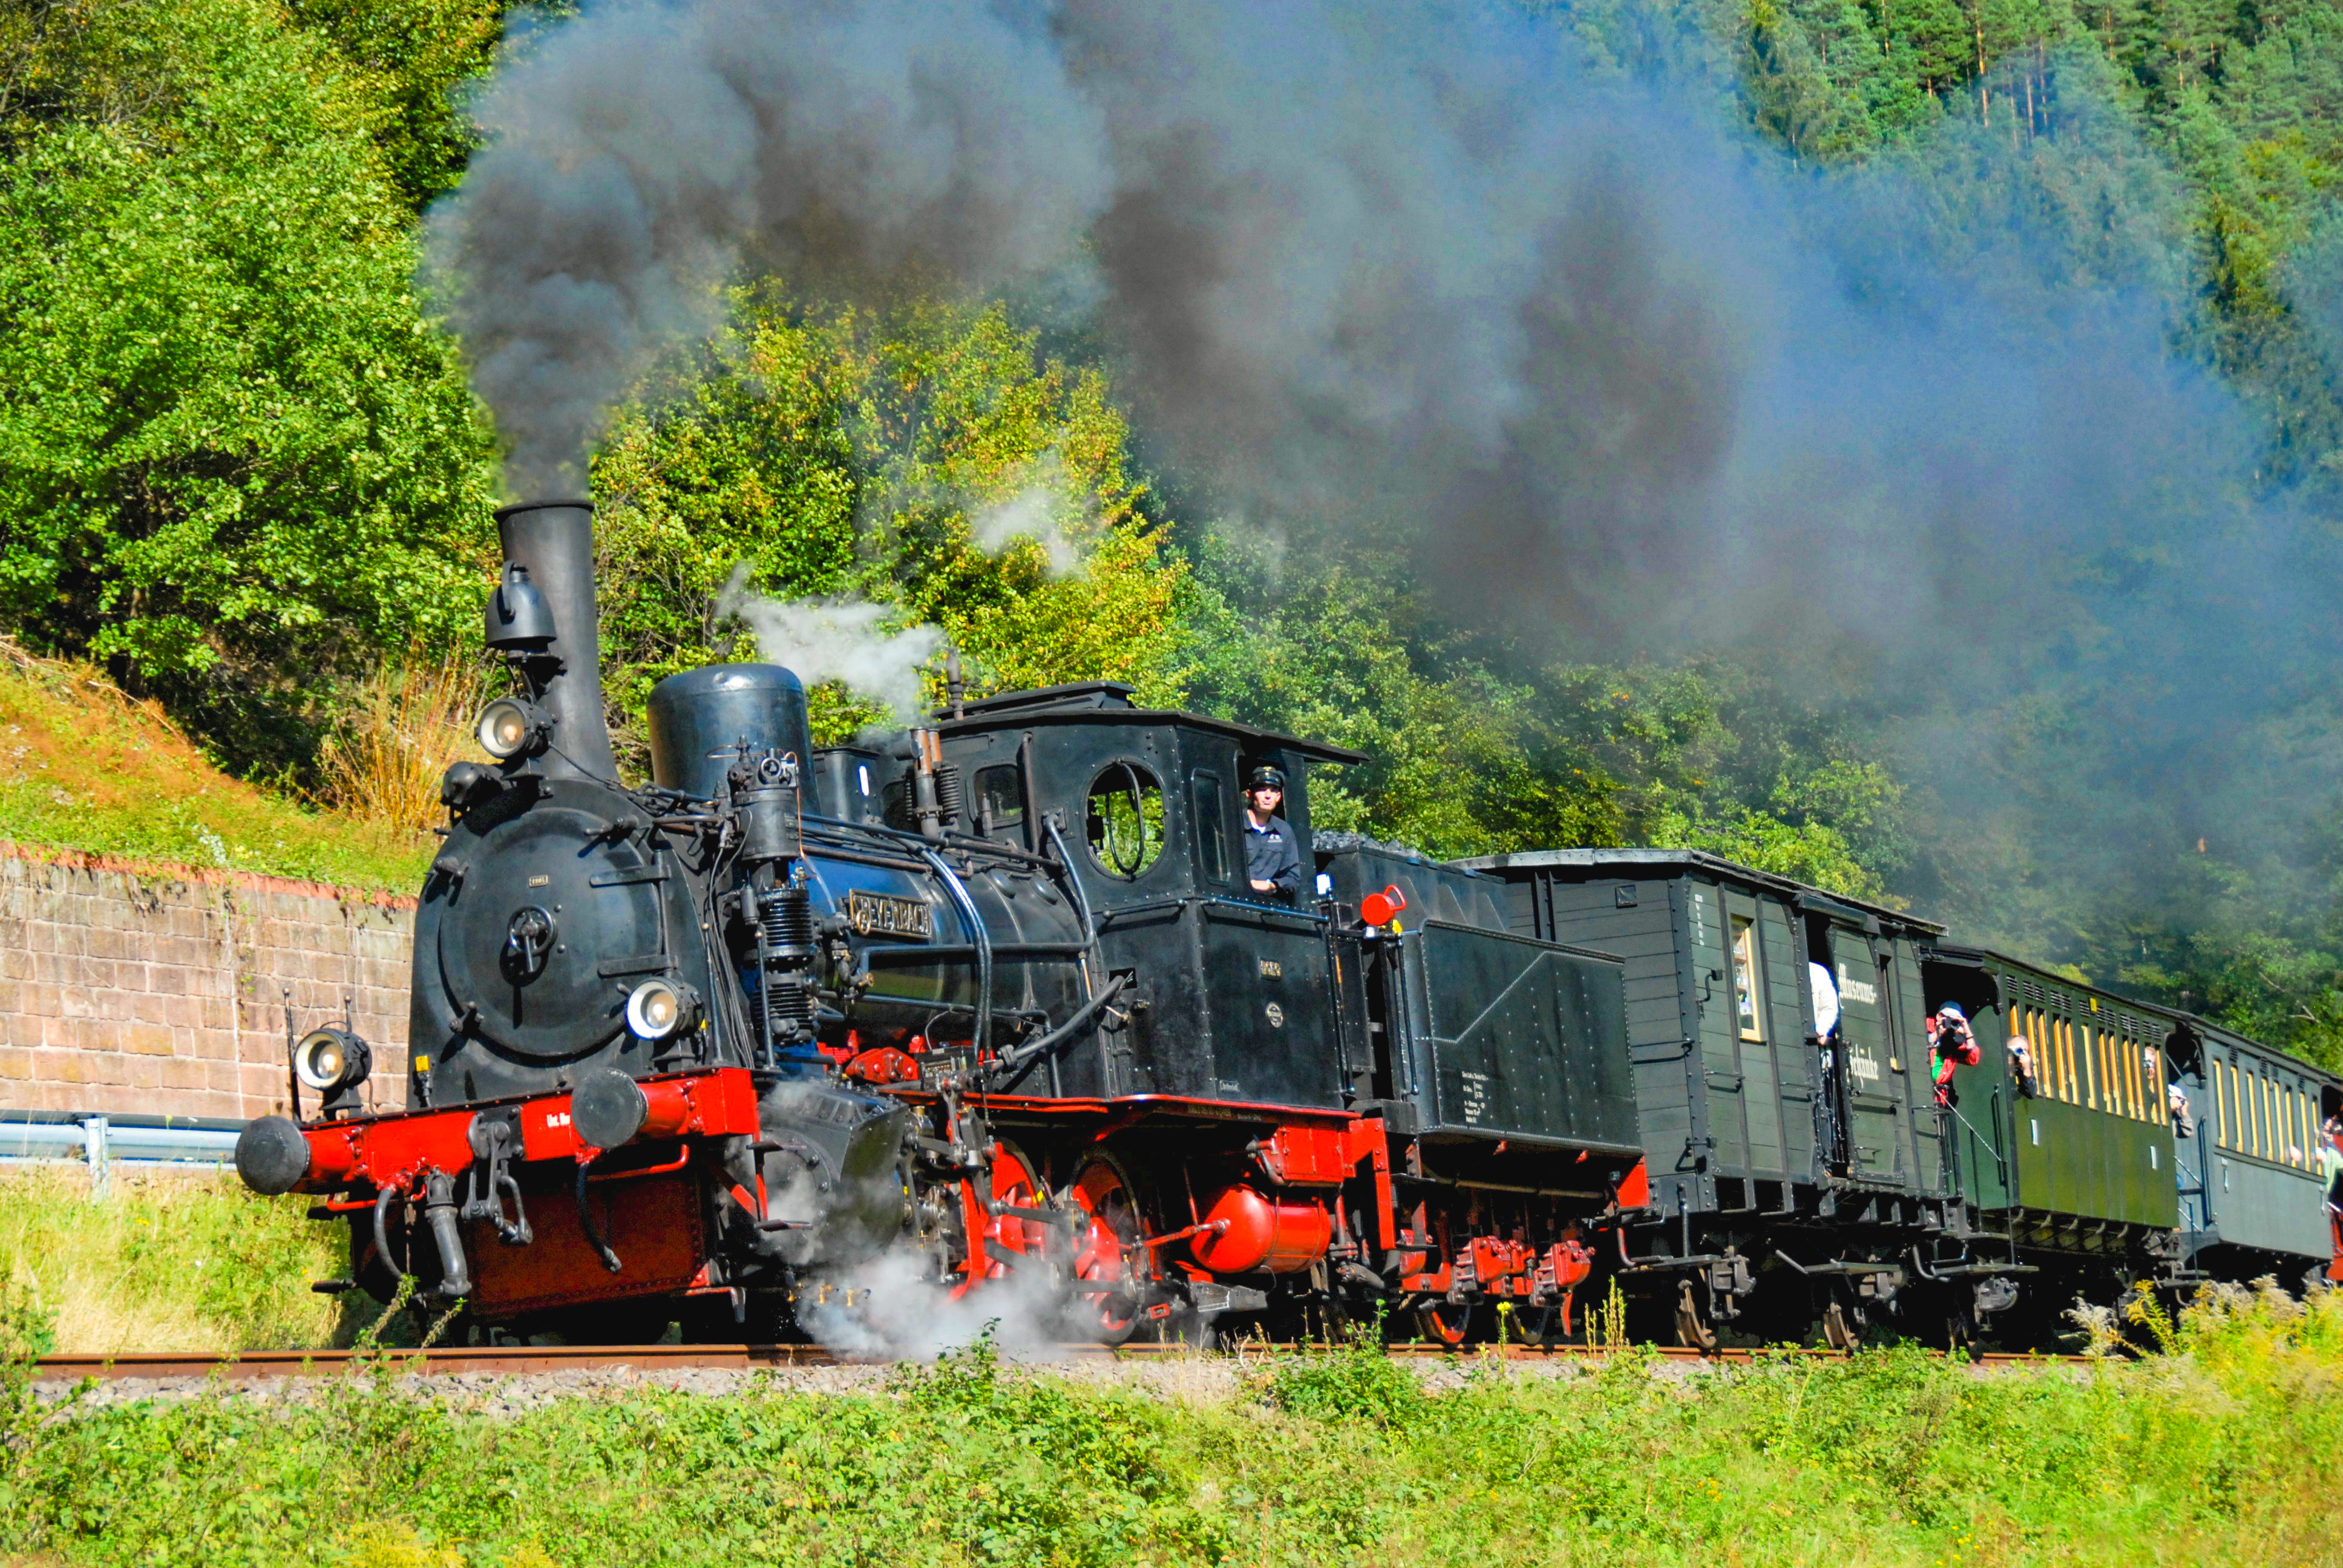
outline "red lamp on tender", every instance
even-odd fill
[[[1390,885],[1380,892],[1368,895],[1362,902],[1360,908],[1361,918],[1368,926],[1379,928],[1388,926],[1407,906],[1407,900],[1396,885]]]

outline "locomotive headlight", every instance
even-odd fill
[[[689,988],[663,979],[648,980],[636,988],[628,997],[626,1012],[628,1027],[638,1037],[651,1040],[663,1040],[687,1027],[696,1010],[697,1000]]]
[[[317,1092],[327,1093],[361,1083],[370,1072],[370,1050],[362,1039],[350,1030],[332,1026],[314,1030],[299,1041],[293,1051],[293,1070],[302,1084]]]
[[[475,730],[482,749],[499,760],[534,753],[544,742],[549,725],[546,716],[530,703],[508,697],[490,702],[481,712]]]

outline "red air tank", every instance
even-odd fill
[[[1262,1270],[1280,1274],[1302,1271],[1325,1254],[1332,1236],[1332,1221],[1325,1210],[1309,1202],[1276,1202],[1250,1186],[1237,1185],[1225,1190],[1213,1202],[1204,1218],[1205,1231],[1192,1241],[1191,1249],[1199,1262],[1217,1274],[1244,1273]]]

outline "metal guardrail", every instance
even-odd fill
[[[0,1165],[83,1162],[88,1169],[93,1194],[103,1194],[108,1188],[113,1171],[219,1170],[232,1164],[236,1140],[244,1124],[238,1121],[116,1113],[0,1110]]]

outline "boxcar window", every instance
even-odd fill
[[[1192,777],[1192,799],[1203,873],[1210,881],[1226,882],[1229,860],[1226,839],[1229,801],[1222,794],[1222,779],[1216,773],[1198,772]]]
[[[1754,923],[1748,917],[1732,917],[1734,977],[1739,1037],[1745,1040],[1763,1040],[1755,950],[1756,940]]]
[[[1019,767],[1014,763],[991,766],[979,769],[975,777],[979,823],[986,829],[1021,825],[1024,819],[1023,797]]]

